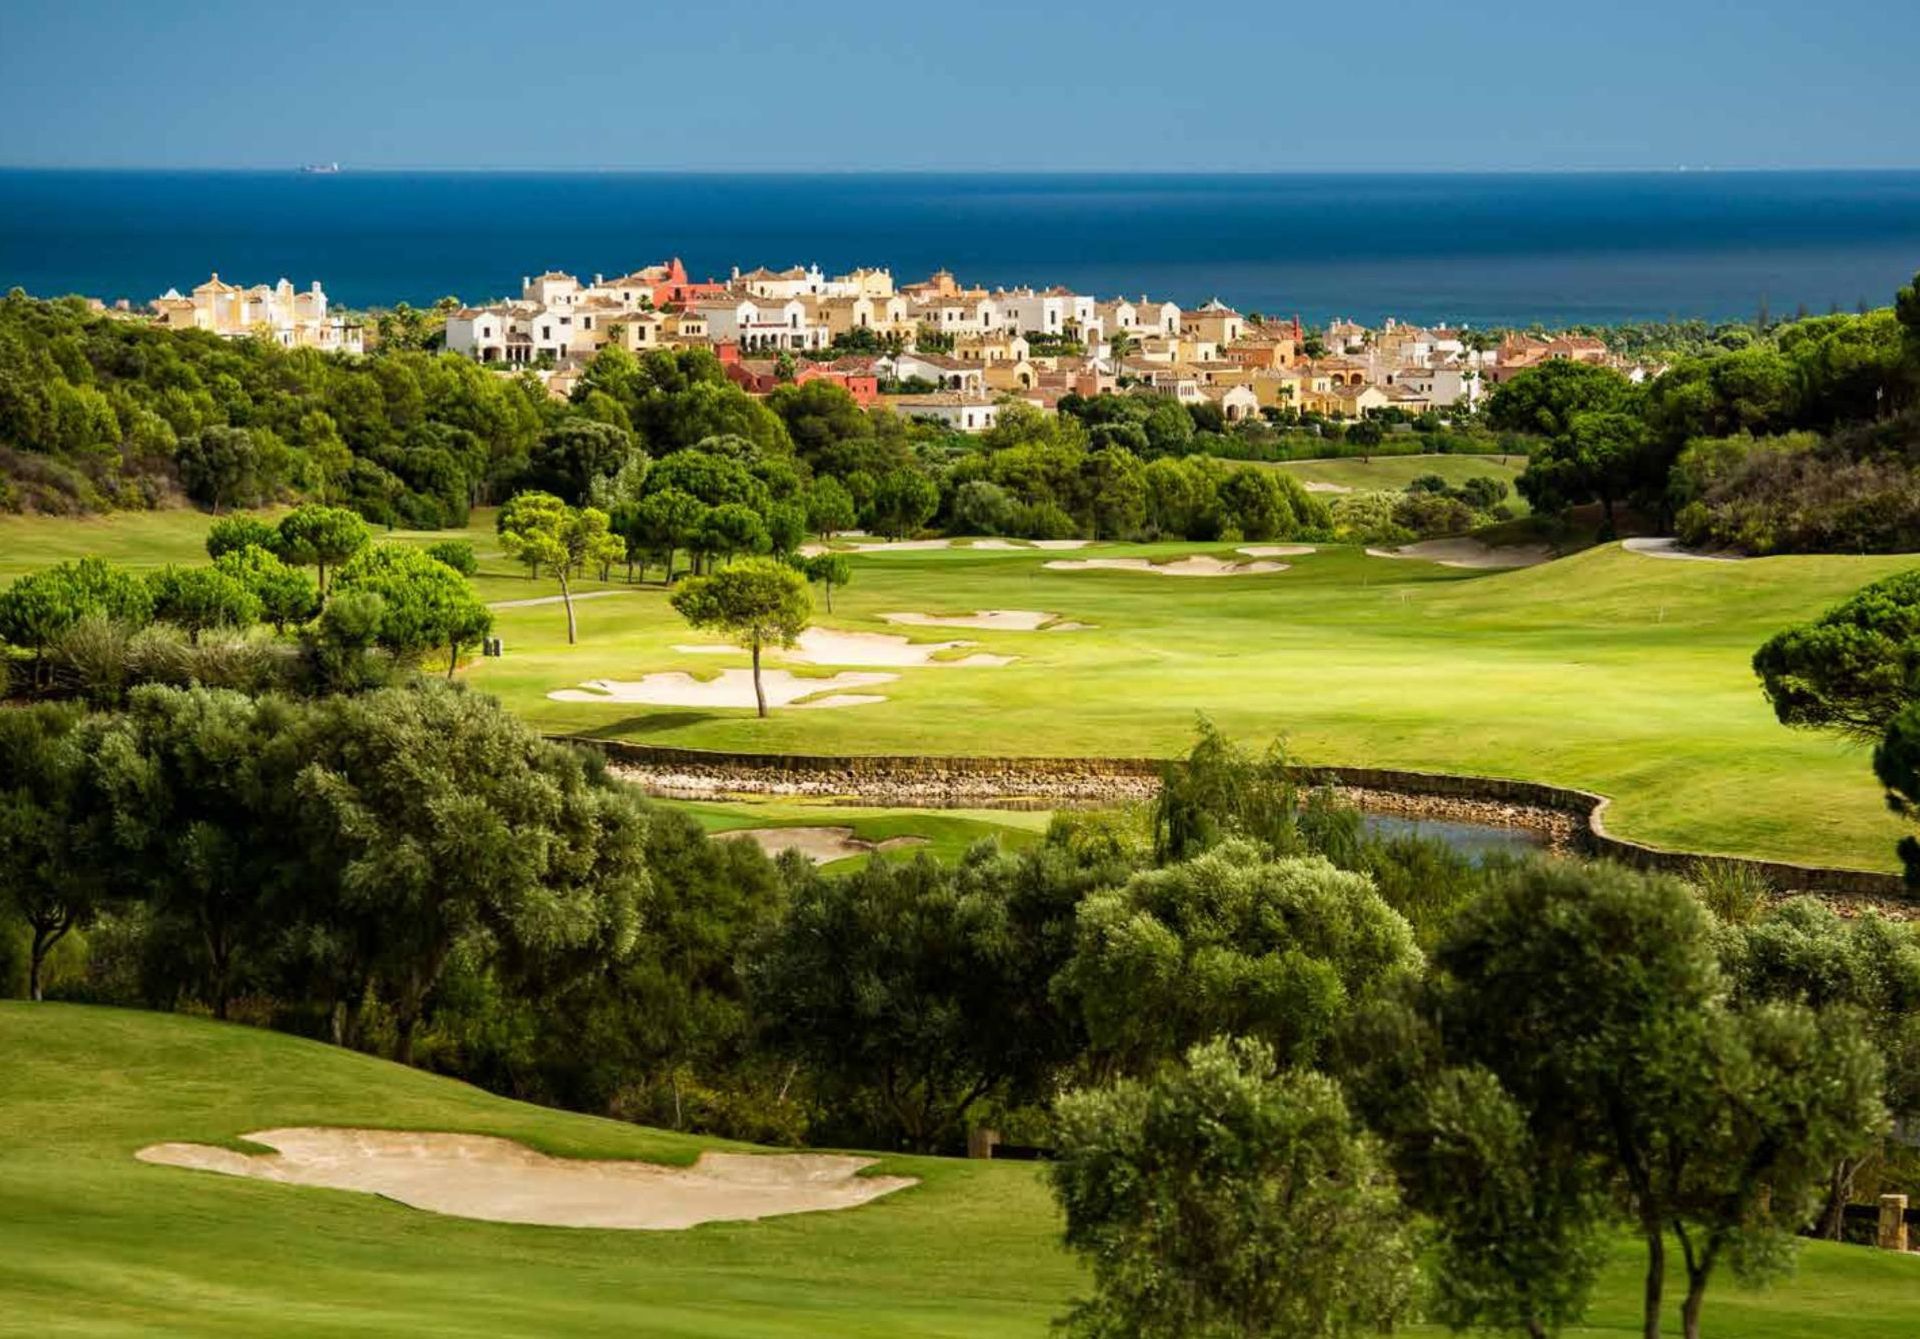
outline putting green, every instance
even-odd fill
[[[464,673],[545,730],[704,748],[772,752],[1048,755],[1177,755],[1189,741],[1196,711],[1245,739],[1284,735],[1302,760],[1511,776],[1599,790],[1615,799],[1607,821],[1618,834],[1678,848],[1887,870],[1904,826],[1884,811],[1864,749],[1831,737],[1783,729],[1773,720],[1748,666],[1753,649],[1780,627],[1811,617],[1865,583],[1915,564],[1913,557],[1785,557],[1726,564],[1661,562],[1608,545],[1519,572],[1477,572],[1369,557],[1347,546],[1289,558],[1284,573],[1179,581],[1137,572],[1047,570],[1048,553],[963,548],[890,551],[853,557],[855,578],[815,620],[830,628],[978,642],[977,650],[1016,658],[1003,668],[912,667],[875,691],[887,700],[842,711],[778,711],[764,722],[746,710],[553,702],[546,694],[594,679],[630,680],[665,669],[707,677],[747,658],[675,651],[698,640],[671,610],[660,586],[576,581],[577,590],[624,592],[577,603],[581,642],[569,648],[558,603],[497,609],[506,657],[473,662]],[[124,562],[192,561],[210,518],[178,511],[90,520],[0,517],[0,578],[88,551]],[[969,613],[981,609],[1041,610],[1090,626],[1070,632],[921,628],[884,623],[886,612]],[[554,596],[552,579],[530,580],[497,550],[490,511],[476,511],[467,533],[482,558],[476,589],[491,602]],[[1236,557],[1233,544],[1100,545],[1073,556]],[[839,670],[787,665],[795,674],[822,678]],[[445,535],[399,534],[402,541],[427,543]],[[1437,457],[1466,468],[1487,458]]]
[[[854,1209],[649,1233],[500,1224],[443,1217],[363,1194],[218,1176],[135,1161],[136,1149],[169,1140],[235,1144],[242,1132],[308,1124],[502,1135],[555,1155],[682,1162],[719,1143],[506,1101],[446,1079],[268,1031],[165,1014],[0,1002],[0,1151],[0,1333],[49,1337],[168,1333],[203,1335],[596,1335],[616,1332],[685,1339],[725,1336],[1042,1336],[1085,1278],[1057,1246],[1058,1220],[1035,1165],[887,1156],[874,1171],[918,1177],[921,1183]],[[1920,1330],[1920,1258],[1814,1242],[1805,1248],[1796,1279],[1754,1294],[1717,1279],[1706,1310],[1709,1331],[1765,1339],[1841,1333],[1860,1339],[1906,1339]],[[1637,1334],[1637,1249],[1623,1239],[1602,1277],[1590,1321],[1569,1336]]]

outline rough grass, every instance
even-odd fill
[[[1350,457],[1278,462],[1275,467],[1296,475],[1303,482],[1319,482],[1357,490],[1403,491],[1413,479],[1426,475],[1438,475],[1455,487],[1476,476],[1495,478],[1509,485],[1508,503],[1518,514],[1527,511],[1527,503],[1514,490],[1514,483],[1527,464],[1524,455],[1446,454],[1442,455],[1380,456],[1364,459]]]
[[[1912,557],[1782,557],[1726,565],[1653,560],[1605,545],[1534,569],[1489,573],[1368,557],[1344,546],[1293,559],[1281,574],[1202,579],[1044,568],[1052,553],[961,549],[881,552],[854,557],[854,579],[816,619],[827,627],[980,642],[979,650],[1020,657],[1007,668],[904,668],[879,705],[755,718],[753,712],[550,701],[547,692],[595,678],[633,679],[660,669],[710,675],[747,658],[683,654],[673,644],[700,641],[667,606],[656,566],[646,587],[578,580],[576,589],[633,592],[576,604],[581,642],[569,648],[559,604],[497,611],[505,658],[475,661],[464,673],[545,730],[708,748],[774,752],[1173,756],[1185,748],[1199,710],[1246,739],[1283,735],[1303,760],[1510,776],[1589,788],[1614,797],[1608,824],[1623,835],[1695,851],[1892,870],[1902,825],[1885,812],[1864,751],[1828,736],[1785,730],[1774,721],[1749,670],[1752,651],[1778,628],[1809,618],[1867,582],[1914,564]],[[209,517],[178,511],[88,520],[0,517],[0,577],[89,551],[132,563],[193,559]],[[968,612],[977,608],[1039,609],[1098,626],[1074,633],[1012,633],[886,625],[885,611]],[[490,602],[557,594],[551,578],[532,579],[497,550],[490,511],[477,511],[468,532],[482,561],[475,588]],[[1466,456],[1296,463],[1359,470],[1444,463],[1471,472],[1499,459]],[[1232,545],[1102,545],[1075,553],[1167,558],[1198,551],[1231,558]],[[398,534],[406,543],[445,535]]]
[[[896,852],[894,858],[925,853],[942,862],[957,862],[975,842],[990,838],[1009,850],[1032,844],[1047,827],[1051,814],[1033,811],[889,809],[783,799],[717,801],[662,800],[658,802],[685,811],[711,833],[745,829],[807,827],[847,827],[860,839],[877,843],[894,837],[923,837],[927,845]],[[872,857],[861,855],[830,862],[822,867],[838,873],[863,867]]]
[[[503,1101],[461,1084],[291,1037],[178,1016],[8,1001],[0,1010],[0,1334],[29,1336],[188,1335],[594,1335],[617,1333],[688,1339],[724,1336],[1041,1336],[1085,1278],[1057,1246],[1058,1220],[1034,1165],[887,1157],[883,1169],[920,1177],[922,1184],[853,1210],[658,1233],[500,1225],[442,1217],[356,1193],[280,1185],[141,1164],[131,1154],[157,1140],[228,1142],[254,1129],[308,1123],[465,1131],[514,1137],[556,1155],[684,1160],[711,1142]],[[1717,1284],[1706,1313],[1709,1332],[1763,1339],[1842,1333],[1860,1339],[1906,1339],[1920,1331],[1920,1258],[1814,1243],[1794,1281],[1755,1295]],[[1636,1334],[1636,1249],[1620,1243],[1583,1336]]]

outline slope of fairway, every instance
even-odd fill
[[[687,1162],[708,1142],[505,1101],[466,1086],[330,1047],[245,1028],[170,1015],[3,1003],[0,1007],[0,1332],[41,1335],[122,1333],[289,1334],[1038,1335],[1076,1285],[1076,1269],[1054,1246],[1055,1221],[1034,1166],[891,1157],[874,1170],[920,1177],[921,1184],[856,1209],[658,1233],[510,1226],[436,1216],[361,1194],[272,1184],[135,1162],[135,1150],[159,1141],[231,1143],[244,1131],[311,1124],[502,1134],[554,1155]]]
[[[1863,750],[1828,736],[1788,730],[1776,724],[1749,667],[1754,648],[1780,627],[1812,617],[1864,583],[1912,565],[1910,557],[1792,557],[1723,564],[1660,562],[1609,545],[1529,570],[1488,573],[1372,558],[1343,546],[1289,559],[1289,571],[1213,581],[1172,581],[1128,571],[1051,571],[1038,554],[932,549],[856,557],[853,581],[816,620],[837,629],[899,632],[881,614],[1041,608],[1091,626],[1075,632],[969,632],[979,651],[1016,658],[1003,668],[906,670],[859,711],[751,713],[554,702],[546,694],[591,679],[673,669],[704,675],[746,659],[677,653],[687,633],[659,590],[580,605],[581,643],[567,648],[561,611],[544,607],[500,611],[508,657],[475,665],[472,678],[546,729],[705,748],[827,754],[1175,755],[1187,745],[1197,711],[1244,738],[1284,735],[1304,760],[1512,776],[1592,789],[1614,797],[1608,825],[1624,835],[1686,849],[1888,869],[1903,826],[1886,813]],[[1106,546],[1094,552],[1162,558],[1198,551],[1233,557],[1231,546]]]
[[[475,1132],[509,1136],[556,1155],[685,1161],[707,1142],[504,1101],[454,1082],[279,1034],[168,1015],[0,1002],[0,1335],[641,1335],[688,1339],[710,1336],[1041,1336],[1085,1278],[1056,1246],[1057,1218],[1033,1165],[887,1157],[878,1170],[921,1177],[921,1184],[856,1209],[663,1233],[504,1225],[438,1216],[362,1194],[268,1183],[136,1162],[134,1150],[165,1139],[232,1143],[242,1131],[303,1124]],[[1842,1333],[1858,1339],[1908,1339],[1920,1330],[1920,1258],[1815,1243],[1792,1282],[1752,1295],[1717,1281],[1707,1310],[1709,1332],[1766,1339]],[[1583,1336],[1637,1334],[1637,1249],[1619,1242]]]

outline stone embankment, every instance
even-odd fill
[[[1148,800],[1157,792],[1162,761],[1142,758],[1025,758],[737,754],[609,741],[578,740],[602,748],[615,772],[655,794],[674,797],[785,796],[889,807],[1038,809],[1123,804]],[[1553,849],[1574,850],[1685,876],[1702,856],[1618,838],[1604,827],[1607,798],[1590,792],[1520,780],[1358,767],[1299,768],[1302,783],[1327,784],[1367,813],[1529,829]],[[1918,911],[1897,874],[1728,857],[1713,857],[1751,869],[1780,891],[1817,893],[1844,912],[1870,904],[1904,917]]]

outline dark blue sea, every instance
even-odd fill
[[[1499,324],[1750,317],[1764,304],[1776,315],[1881,304],[1920,267],[1920,172],[1698,173],[1559,175],[768,175],[353,172],[333,176],[258,172],[0,171],[0,287],[144,301],[175,285],[184,290],[216,270],[234,282],[320,279],[336,301],[358,306],[429,302],[451,293],[471,303],[517,291],[520,276],[552,268],[611,275],[677,253],[698,278],[761,264],[889,265],[902,281],[945,265],[966,281],[992,286],[1057,282],[1102,296],[1150,294],[1192,304],[1213,296],[1265,314]]]

